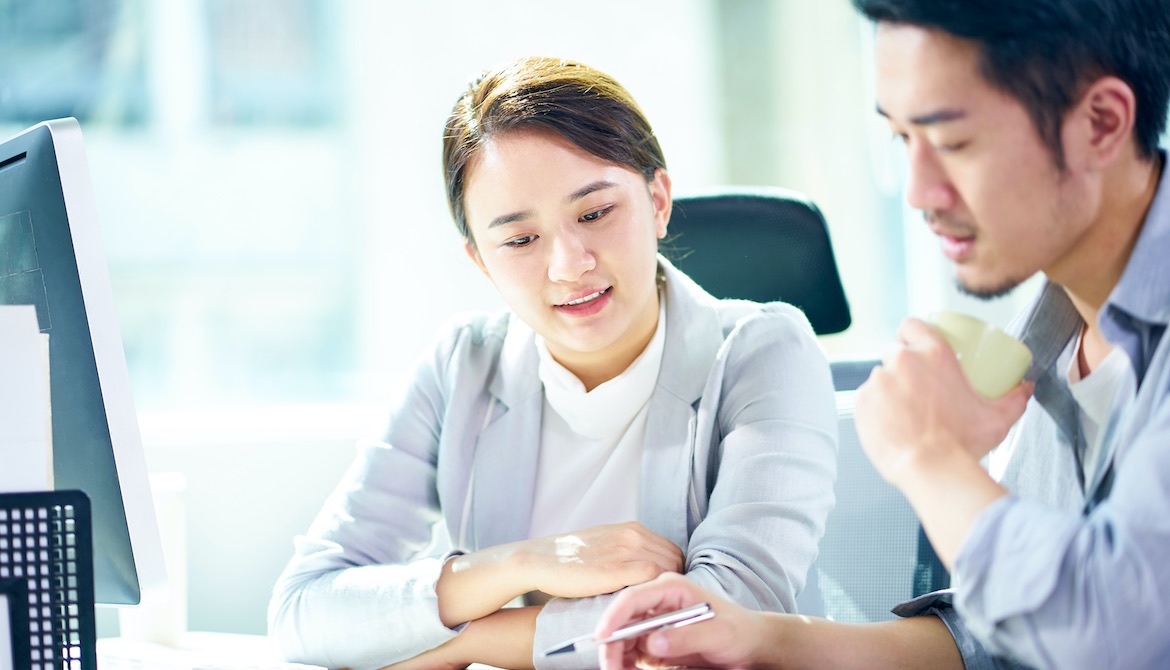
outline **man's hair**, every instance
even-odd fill
[[[980,49],[980,69],[987,82],[1021,101],[1061,170],[1065,165],[1060,133],[1063,119],[1090,83],[1103,76],[1115,76],[1129,84],[1136,98],[1135,141],[1140,157],[1154,159],[1166,124],[1170,84],[1170,0],[852,0],[856,9],[871,20],[939,30],[977,43]]]
[[[518,130],[538,130],[554,133],[596,157],[637,171],[649,181],[653,179],[657,169],[666,167],[662,151],[649,123],[632,97],[618,82],[601,71],[573,61],[542,57],[526,57],[485,72],[475,80],[457,101],[445,125],[443,143],[443,165],[449,206],[457,228],[464,238],[474,243],[466,218],[464,195],[468,168],[486,144],[494,137]]]

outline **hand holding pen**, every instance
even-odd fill
[[[706,591],[682,575],[666,574],[648,582],[621,591],[603,614],[592,637],[604,641],[640,621],[648,625],[638,635],[602,645],[599,652],[599,663],[605,669],[634,668],[639,661],[651,666],[674,665],[713,668],[752,667],[775,635],[764,615],[744,608]],[[697,619],[684,627],[656,625],[650,628],[647,618],[664,611],[674,614],[697,606],[706,606],[709,611],[700,624]]]
[[[668,628],[676,628],[703,621],[711,618],[715,615],[706,602],[632,623],[623,627],[604,637],[599,638],[593,633],[587,634],[558,645],[544,652],[544,656],[549,656],[579,651],[596,646],[634,638]]]

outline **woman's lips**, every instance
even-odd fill
[[[612,286],[601,290],[585,294],[554,306],[561,313],[573,317],[583,317],[595,314],[602,310],[610,301],[612,294]]]

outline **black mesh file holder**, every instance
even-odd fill
[[[10,617],[14,670],[96,670],[96,634],[94,610],[92,535],[89,499],[82,491],[65,491],[0,494],[0,593],[6,596],[15,615]]]

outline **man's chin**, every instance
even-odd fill
[[[961,278],[956,278],[956,286],[962,294],[982,300],[989,301],[1004,297],[1011,293],[1014,289],[1022,283],[1020,280],[1007,280],[998,284],[978,285],[965,281]]]

